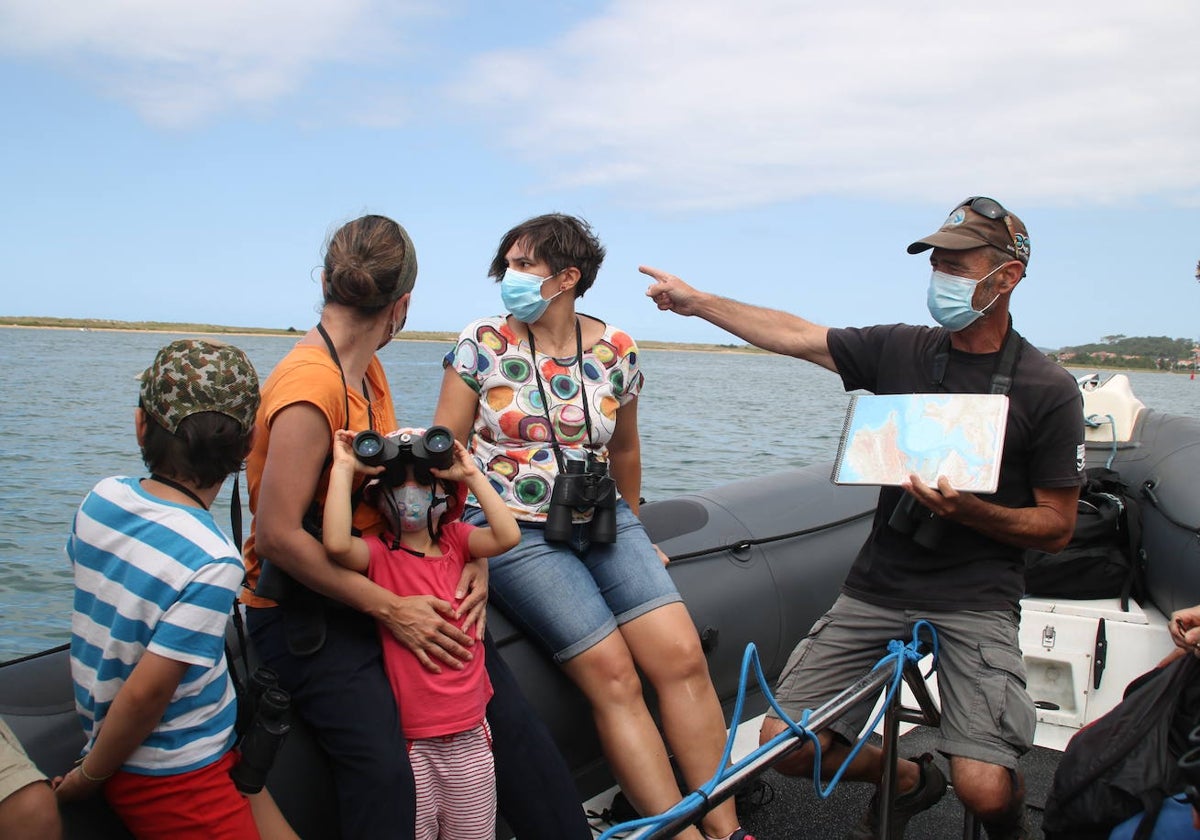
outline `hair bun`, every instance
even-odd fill
[[[325,259],[326,301],[352,307],[370,313],[379,311],[411,290],[415,283],[417,268],[416,254],[411,240],[404,228],[391,219],[371,214],[345,224],[332,235],[327,245]]]

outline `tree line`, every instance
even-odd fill
[[[1062,348],[1049,355],[1063,364],[1073,366],[1119,367],[1159,370],[1194,369],[1200,348],[1193,339],[1156,336],[1129,337],[1122,335],[1103,336],[1100,342]]]

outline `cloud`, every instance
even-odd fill
[[[865,0],[836,4],[823,0],[619,0],[603,6],[580,2],[553,15],[442,0],[0,0],[0,54],[53,63],[160,127],[189,127],[224,113],[289,106],[297,123],[402,128],[414,116],[487,126],[487,138],[529,164],[540,177],[539,190],[597,188],[641,204],[702,209],[760,206],[828,195],[944,203],[946,194],[992,192],[1021,203],[1120,202],[1155,194],[1192,208],[1200,204],[1200,75],[1200,9],[1194,0],[1017,0],[985,6],[946,0]],[[471,52],[474,45],[523,39],[526,48]],[[428,78],[441,72],[450,96]],[[415,27],[437,16],[440,26]]]
[[[979,190],[999,192],[1014,201],[1114,202],[1156,193],[1193,205],[1200,194],[1200,65],[1194,54],[1200,39],[1200,11],[1193,0],[1063,0],[1020,0],[988,5],[927,0],[862,0],[834,5],[823,0],[618,0],[603,14],[528,50],[499,50],[478,56],[454,85],[454,95],[502,130],[505,141],[557,186],[601,186],[622,191],[632,201],[700,208],[756,205],[830,194],[944,202],[946,194]]]
[[[353,61],[361,64],[388,47],[395,19],[406,7],[374,0],[203,0],[0,0],[0,53],[57,62],[119,101],[129,102],[150,123],[174,127],[191,125],[214,113],[231,108],[269,103],[295,91],[314,67],[324,62]]]

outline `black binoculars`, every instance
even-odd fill
[[[931,511],[906,492],[902,496],[893,511],[888,521],[889,527],[901,534],[910,536],[915,543],[929,550],[937,549],[944,535],[946,528],[946,521]]]
[[[592,511],[589,533],[590,541],[597,543],[612,543],[616,541],[616,522],[615,518],[616,488],[614,481],[609,474],[608,463],[590,453],[586,460],[566,458],[563,471],[558,474],[555,480],[544,529],[544,539],[549,542],[568,542],[571,537],[574,511]]]
[[[353,440],[352,448],[358,460],[369,466],[383,465],[386,469],[381,477],[387,485],[396,486],[403,484],[406,479],[407,468],[411,465],[416,479],[419,483],[430,484],[433,478],[429,468],[448,469],[454,463],[454,435],[446,426],[432,426],[422,434],[406,432],[392,438],[371,430],[359,432]]]
[[[239,700],[238,715],[242,737],[240,743],[240,760],[229,773],[238,791],[247,794],[258,793],[263,787],[279,748],[290,731],[290,695],[278,687],[276,672],[261,666],[251,675],[245,696]]]

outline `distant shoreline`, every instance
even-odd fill
[[[307,330],[248,327],[234,327],[204,324],[157,322],[127,322],[104,319],[80,319],[25,316],[0,316],[0,327],[110,332],[167,333],[192,333],[206,335],[233,336],[282,337],[300,338]],[[692,352],[737,353],[767,353],[751,345],[683,343],[638,340],[638,347],[643,350],[666,350]],[[458,332],[416,331],[403,331],[394,336],[396,341],[434,342],[452,344],[458,340]]]
[[[32,329],[96,332],[167,333],[193,333],[203,335],[252,336],[257,337],[299,337],[302,333],[289,333],[285,331],[273,331],[262,328],[220,328],[216,327],[202,328],[191,328],[186,325],[154,327],[124,326],[71,326],[67,325],[14,323],[8,320],[0,320],[0,328]]]
[[[28,316],[0,316],[0,327],[116,332],[163,333],[187,333],[222,336],[289,337],[299,339],[307,330],[252,327],[234,327],[206,324],[155,322],[130,322],[102,319],[83,319]],[[717,353],[764,354],[769,352],[747,344],[711,344],[638,340],[637,344],[640,350]],[[1187,370],[1160,370],[1152,368],[1093,364],[1083,365],[1068,360],[1059,363],[1061,367],[1087,371],[1170,373],[1191,373]],[[397,334],[394,341],[452,343],[458,340],[458,333],[433,331],[404,331]]]

